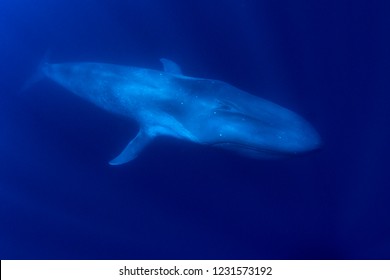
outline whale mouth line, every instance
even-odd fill
[[[241,151],[252,152],[259,154],[278,155],[280,155],[289,154],[284,152],[275,150],[275,149],[268,148],[264,146],[260,148],[253,145],[246,144],[234,142],[218,142],[211,145],[215,147],[227,148],[231,150]]]
[[[227,149],[235,151],[242,154],[249,155],[252,157],[273,157],[278,158],[283,157],[287,157],[308,154],[318,149],[308,150],[286,150],[273,148],[265,146],[260,147],[248,144],[233,142],[218,142],[211,145],[214,147],[218,147]]]

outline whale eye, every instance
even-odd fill
[[[224,101],[218,100],[216,110],[222,111],[237,112],[238,110],[235,105],[227,101]]]
[[[219,110],[231,111],[233,108],[230,106],[226,104],[223,104],[219,106],[218,109]]]

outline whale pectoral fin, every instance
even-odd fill
[[[160,61],[163,65],[164,69],[165,72],[178,75],[182,75],[181,67],[174,62],[170,60],[163,58],[161,58]]]
[[[138,155],[144,148],[148,143],[150,143],[153,138],[152,136],[148,134],[145,130],[141,128],[135,138],[131,140],[122,152],[115,158],[108,163],[111,165],[119,165],[124,164],[136,158]]]

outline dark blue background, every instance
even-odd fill
[[[389,70],[389,5],[378,1],[347,0],[215,1],[144,0],[122,1],[63,0],[51,1],[3,0],[0,6],[0,259],[215,259],[390,259],[389,146],[390,141]],[[106,62],[160,69],[159,57],[175,60],[189,76],[219,79],[296,111],[310,121],[319,132],[324,142],[323,150],[305,157],[276,161],[258,161],[172,139],[157,140],[135,161],[123,166],[108,166],[109,162],[137,132],[136,124],[111,115],[76,97],[48,80],[42,81],[21,94],[19,90],[49,48],[52,62],[89,61]]]

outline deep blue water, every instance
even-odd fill
[[[385,1],[341,0],[220,1],[136,0],[129,1],[87,0],[3,0],[0,4],[0,259],[314,259],[390,259],[390,180],[388,164],[390,136],[389,35],[390,30],[389,5]],[[177,61],[186,75],[223,80],[240,88],[289,108],[303,116],[318,130],[324,144],[322,150],[303,157],[272,161],[253,160],[218,150],[170,139],[157,140],[133,162],[122,166],[108,166],[109,162],[137,132],[137,125],[105,112],[78,98],[52,82],[45,79],[21,94],[20,89],[49,48],[52,62],[95,61],[162,69],[158,59],[164,57]]]

